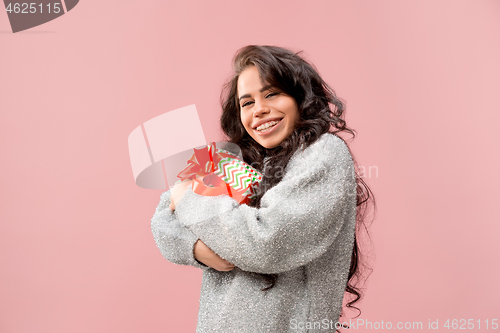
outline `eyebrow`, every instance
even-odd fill
[[[262,88],[261,88],[259,92],[262,92],[271,88],[272,88],[272,85],[267,85]],[[250,94],[246,94],[244,95],[243,95],[239,97],[239,101],[241,101],[241,99],[251,97],[251,95]]]

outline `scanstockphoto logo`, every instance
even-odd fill
[[[14,33],[32,28],[53,20],[65,14],[74,8],[80,0],[69,0],[55,1],[46,0],[30,2],[12,1],[4,0],[5,7],[13,33]]]

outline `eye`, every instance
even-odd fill
[[[252,101],[248,101],[246,102],[241,106],[242,108],[247,106],[251,104],[252,103],[254,103]]]
[[[277,92],[272,92],[268,94],[267,93],[266,98],[274,96],[280,94]]]

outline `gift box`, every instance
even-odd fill
[[[247,203],[255,197],[255,189],[259,184],[262,179],[261,173],[250,165],[244,162],[239,153],[239,146],[230,143],[212,142],[207,145],[202,147],[194,148],[190,158],[187,160],[186,165],[176,176],[180,181],[193,180],[192,185],[192,191],[200,195],[209,196],[227,195],[237,200],[240,204]]]

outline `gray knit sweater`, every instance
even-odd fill
[[[327,132],[310,146],[295,153],[288,164],[282,181],[266,192],[261,201],[261,208],[248,207],[227,196],[207,197],[201,196],[188,189],[173,213],[170,209],[170,191],[164,192],[152,220],[152,231],[157,245],[164,257],[175,264],[190,265],[203,270],[203,276],[198,318],[197,332],[334,332],[342,306],[353,245],[356,216],[356,185],[353,161],[346,144],[338,137]],[[225,273],[199,263],[193,258],[193,247],[198,238],[216,253],[237,267]],[[275,286],[266,292],[260,290],[268,285],[258,273],[279,274]]]

